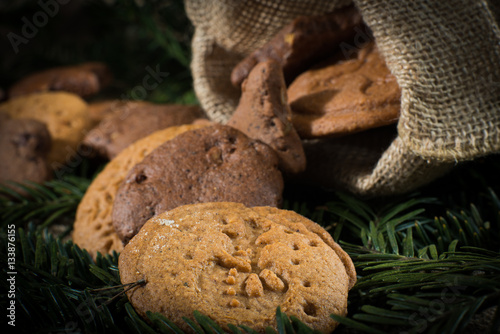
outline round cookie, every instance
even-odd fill
[[[0,113],[0,185],[10,181],[19,183],[29,181],[39,183],[49,180],[52,175],[46,160],[51,144],[51,140],[49,132],[44,124],[38,121],[30,119],[9,119],[8,115]]]
[[[8,92],[11,98],[24,95],[41,92],[56,91],[64,91],[73,93],[83,97],[86,97],[97,93],[111,81],[112,75],[108,68],[104,63],[96,62],[89,62],[78,65],[66,66],[57,67],[34,73],[22,79],[13,85]]]
[[[91,122],[88,115],[86,102],[76,95],[71,93],[61,92],[48,92],[27,95],[8,100],[0,105],[0,112],[5,112],[12,118],[26,119],[27,118],[34,119],[46,124],[52,138],[52,146],[47,158],[47,160],[50,166],[56,168],[74,155],[86,132],[91,127]]]
[[[113,112],[102,120],[97,126],[87,133],[84,139],[84,144],[94,150],[101,155],[111,159],[132,143],[158,130],[177,125],[188,124],[199,118],[204,116],[202,109],[198,106],[177,105],[169,104],[158,104],[142,101],[123,101],[113,107]]]
[[[141,162],[131,169],[118,191],[113,206],[113,224],[119,237],[126,243],[135,235],[146,221],[156,214],[182,205],[194,203],[227,201],[244,203],[249,206],[279,206],[282,200],[283,178],[278,166],[278,157],[270,147],[259,141],[251,139],[237,129],[223,125],[214,125],[184,133],[158,147]]]
[[[134,238],[126,245],[119,258],[119,272],[123,285],[145,279],[145,284],[136,287],[127,292],[128,297],[137,312],[144,317],[147,311],[159,312],[172,321],[183,330],[190,330],[182,317],[193,318],[193,311],[197,310],[211,318],[226,330],[228,324],[244,325],[263,333],[267,326],[275,327],[276,308],[280,306],[282,312],[295,316],[316,330],[327,333],[331,332],[338,324],[328,315],[333,314],[343,315],[347,314],[347,303],[348,291],[356,281],[355,269],[349,257],[322,227],[295,212],[268,207],[248,208],[241,204],[220,202],[186,205],[158,215],[148,221]]]
[[[158,131],[132,144],[107,164],[91,183],[78,206],[72,233],[73,242],[90,253],[95,258],[97,252],[104,254],[110,253],[114,251],[119,252],[124,248],[114,229],[111,217],[113,203],[118,189],[130,169],[158,146],[183,132],[199,128],[206,125],[185,125],[168,128]]]
[[[297,131],[302,138],[313,138],[339,136],[357,132],[372,128],[396,123],[399,117],[400,107],[400,88],[395,78],[390,72],[376,48],[375,43],[371,42],[360,48],[354,58],[346,60],[344,55],[340,54],[330,62],[309,70],[297,77],[288,88],[288,99],[292,113],[292,122]]]

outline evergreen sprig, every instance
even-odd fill
[[[500,326],[500,311],[498,307],[500,274],[499,254],[500,224],[500,158],[494,156],[458,166],[450,176],[434,183],[418,192],[396,198],[365,200],[346,194],[300,188],[294,195],[286,188],[284,206],[308,217],[324,226],[351,256],[357,269],[358,282],[349,294],[349,312],[347,317],[331,316],[343,325],[336,330],[352,329],[360,333],[442,333],[467,332],[475,317],[485,311],[490,312],[490,333]],[[65,222],[70,230],[77,206],[92,178],[87,169],[92,165],[84,161],[62,178],[39,185],[21,186],[24,193],[5,187],[0,188],[0,261],[7,264],[8,232],[15,225],[17,322],[21,331],[52,333],[183,333],[180,329],[163,315],[149,312],[146,320],[139,316],[122,292],[129,287],[120,284],[117,253],[92,259],[86,251],[48,231],[55,223]],[[72,30],[70,43],[61,28],[74,11],[61,11],[17,54],[5,53],[0,84],[4,89],[27,74],[44,68],[93,60],[105,61],[116,75],[112,86],[102,97],[132,96],[135,86],[142,84],[147,66],[169,72],[168,77],[144,98],[151,102],[196,103],[189,69],[192,28],[184,12],[182,0],[162,1],[115,0],[107,2],[92,0],[75,6],[90,23],[79,22],[77,30]],[[4,30],[19,32],[20,18],[41,10],[35,2],[28,2],[0,15]],[[312,333],[311,329],[295,317],[287,315],[276,309],[276,327],[279,334]],[[196,312],[186,323],[197,333],[223,333],[207,315]],[[8,287],[6,267],[0,270],[0,305],[6,307]],[[251,327],[230,325],[229,331],[236,334],[256,333]]]
[[[63,217],[69,219],[73,217],[77,207],[87,188],[90,183],[90,179],[71,175],[61,179],[51,180],[42,184],[32,183],[11,183],[10,186],[6,185],[0,185],[0,220],[3,227],[9,224],[21,224],[32,221],[36,222],[40,228],[45,227]],[[23,195],[19,191],[24,191]],[[17,192],[16,187],[20,189]]]

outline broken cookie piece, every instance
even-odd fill
[[[267,144],[275,150],[280,160],[280,167],[286,174],[296,174],[304,170],[306,166],[306,161],[301,141],[291,122],[291,112],[287,103],[286,88],[281,68],[277,62],[270,60],[259,64],[254,67],[242,86],[242,94],[238,107],[227,124],[241,131],[251,138],[257,139]]]
[[[231,74],[231,81],[233,85],[239,87],[256,65],[260,62],[264,62],[268,60],[274,60],[282,67],[286,83],[290,83],[296,76],[316,62],[331,54],[341,42],[348,40],[356,34],[356,29],[360,29],[364,24],[361,15],[355,6],[348,6],[324,15],[312,16],[302,16],[297,18],[277,33],[275,37],[262,47],[248,56],[235,66]]]

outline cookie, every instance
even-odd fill
[[[95,258],[97,252],[104,254],[121,251],[124,246],[114,230],[112,222],[112,207],[118,188],[131,168],[157,147],[181,133],[201,127],[205,125],[182,125],[157,131],[129,146],[107,164],[91,183],[78,206],[72,233],[73,242],[90,253]]]
[[[292,79],[313,64],[326,56],[331,54],[332,50],[336,50],[341,42],[351,39],[356,34],[356,30],[364,25],[361,15],[354,6],[348,6],[324,15],[314,16],[302,16],[297,18],[277,33],[275,37],[262,47],[245,58],[235,66],[231,74],[231,81],[233,85],[239,87],[255,65],[268,60],[275,60],[280,64],[283,70],[286,83],[290,83]]]
[[[91,120],[93,126],[97,126],[103,119],[110,115],[112,115],[115,110],[121,108],[122,105],[128,102],[123,100],[116,99],[114,100],[104,100],[92,101],[88,103],[88,113]]]
[[[345,60],[344,55],[340,53],[329,63],[306,71],[294,80],[288,89],[288,99],[292,113],[292,122],[297,131],[302,138],[311,138],[340,136],[357,132],[372,128],[396,123],[399,117],[401,91],[396,79],[390,72],[374,43],[370,42],[363,46],[355,55],[353,59]]]
[[[47,127],[41,122],[31,119],[10,119],[8,115],[0,113],[0,184],[8,185],[8,182],[13,182],[22,183],[28,181],[30,182],[41,183],[50,179],[52,174],[46,159],[51,145],[51,138]]]
[[[49,92],[45,93],[39,93],[22,96],[12,99],[0,104],[0,112],[5,112],[12,118],[26,119],[27,118],[34,119],[46,124],[52,139],[52,146],[47,159],[50,166],[56,168],[72,157],[76,152],[78,147],[91,125],[87,110],[87,103],[78,96],[74,94],[65,92]]]
[[[113,107],[113,112],[102,120],[97,126],[87,133],[83,141],[84,145],[91,148],[100,155],[111,159],[132,143],[158,130],[177,125],[188,124],[199,118],[204,116],[202,109],[198,106],[177,105],[171,104],[158,104],[142,101],[123,101]]]
[[[327,333],[331,332],[337,324],[329,314],[346,315],[348,291],[356,281],[355,269],[349,257],[322,227],[295,212],[269,207],[248,208],[241,204],[228,202],[185,205],[158,215],[148,221],[137,235],[126,245],[119,258],[119,269],[121,281],[124,285],[145,279],[145,284],[135,287],[126,294],[137,312],[144,317],[147,311],[159,312],[172,321],[183,330],[190,331],[182,317],[192,318],[195,310],[207,315],[226,330],[228,324],[248,326],[258,332],[264,333],[267,326],[276,327],[276,307],[280,307],[282,312],[296,317],[316,330]]]
[[[279,206],[282,200],[283,178],[278,168],[278,159],[275,152],[266,144],[249,138],[241,132],[229,126],[221,125],[214,125],[184,133],[165,143],[146,156],[143,161],[132,168],[121,185],[114,200],[112,217],[114,227],[121,240],[127,243],[152,216],[181,205],[204,202],[218,202],[227,201],[244,203],[249,206]]]
[[[104,63],[96,62],[88,62],[83,64],[68,66],[64,66],[53,68],[35,73],[28,76],[15,83],[9,90],[9,94],[10,98],[33,93],[53,91],[64,91],[73,93],[83,97],[87,97],[97,93],[111,81],[112,76],[110,71]]]
[[[227,124],[238,129],[251,138],[258,139],[272,147],[278,155],[280,168],[287,174],[296,174],[304,170],[306,166],[306,161],[301,141],[291,122],[291,112],[287,103],[286,88],[281,67],[276,61],[270,60],[256,65],[242,85],[242,94],[238,106]]]

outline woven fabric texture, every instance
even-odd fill
[[[470,159],[500,150],[500,30],[488,1],[460,0],[434,1],[430,0],[406,1],[394,0],[386,1],[358,0],[357,4],[365,21],[372,29],[379,49],[384,56],[390,70],[395,75],[402,90],[401,115],[399,123],[399,134],[403,142],[410,150],[423,157],[449,161]]]
[[[500,52],[499,5],[487,0],[354,0],[355,4],[360,10],[365,21],[372,31],[379,49],[391,71],[397,79],[402,91],[401,114],[396,139],[380,152],[378,160],[368,159],[362,168],[352,168],[353,164],[360,167],[359,154],[354,150],[363,148],[346,145],[325,153],[335,157],[335,161],[322,172],[324,176],[333,179],[332,184],[359,194],[371,196],[397,194],[415,189],[446,173],[455,163],[485,155],[500,152]],[[191,66],[196,94],[211,119],[224,124],[233,112],[239,100],[240,91],[230,84],[231,71],[240,60],[268,41],[284,26],[298,16],[323,14],[348,5],[350,1],[336,1],[314,0],[310,1],[222,0],[185,0],[186,10],[195,27],[195,33],[192,43],[193,58]]]

